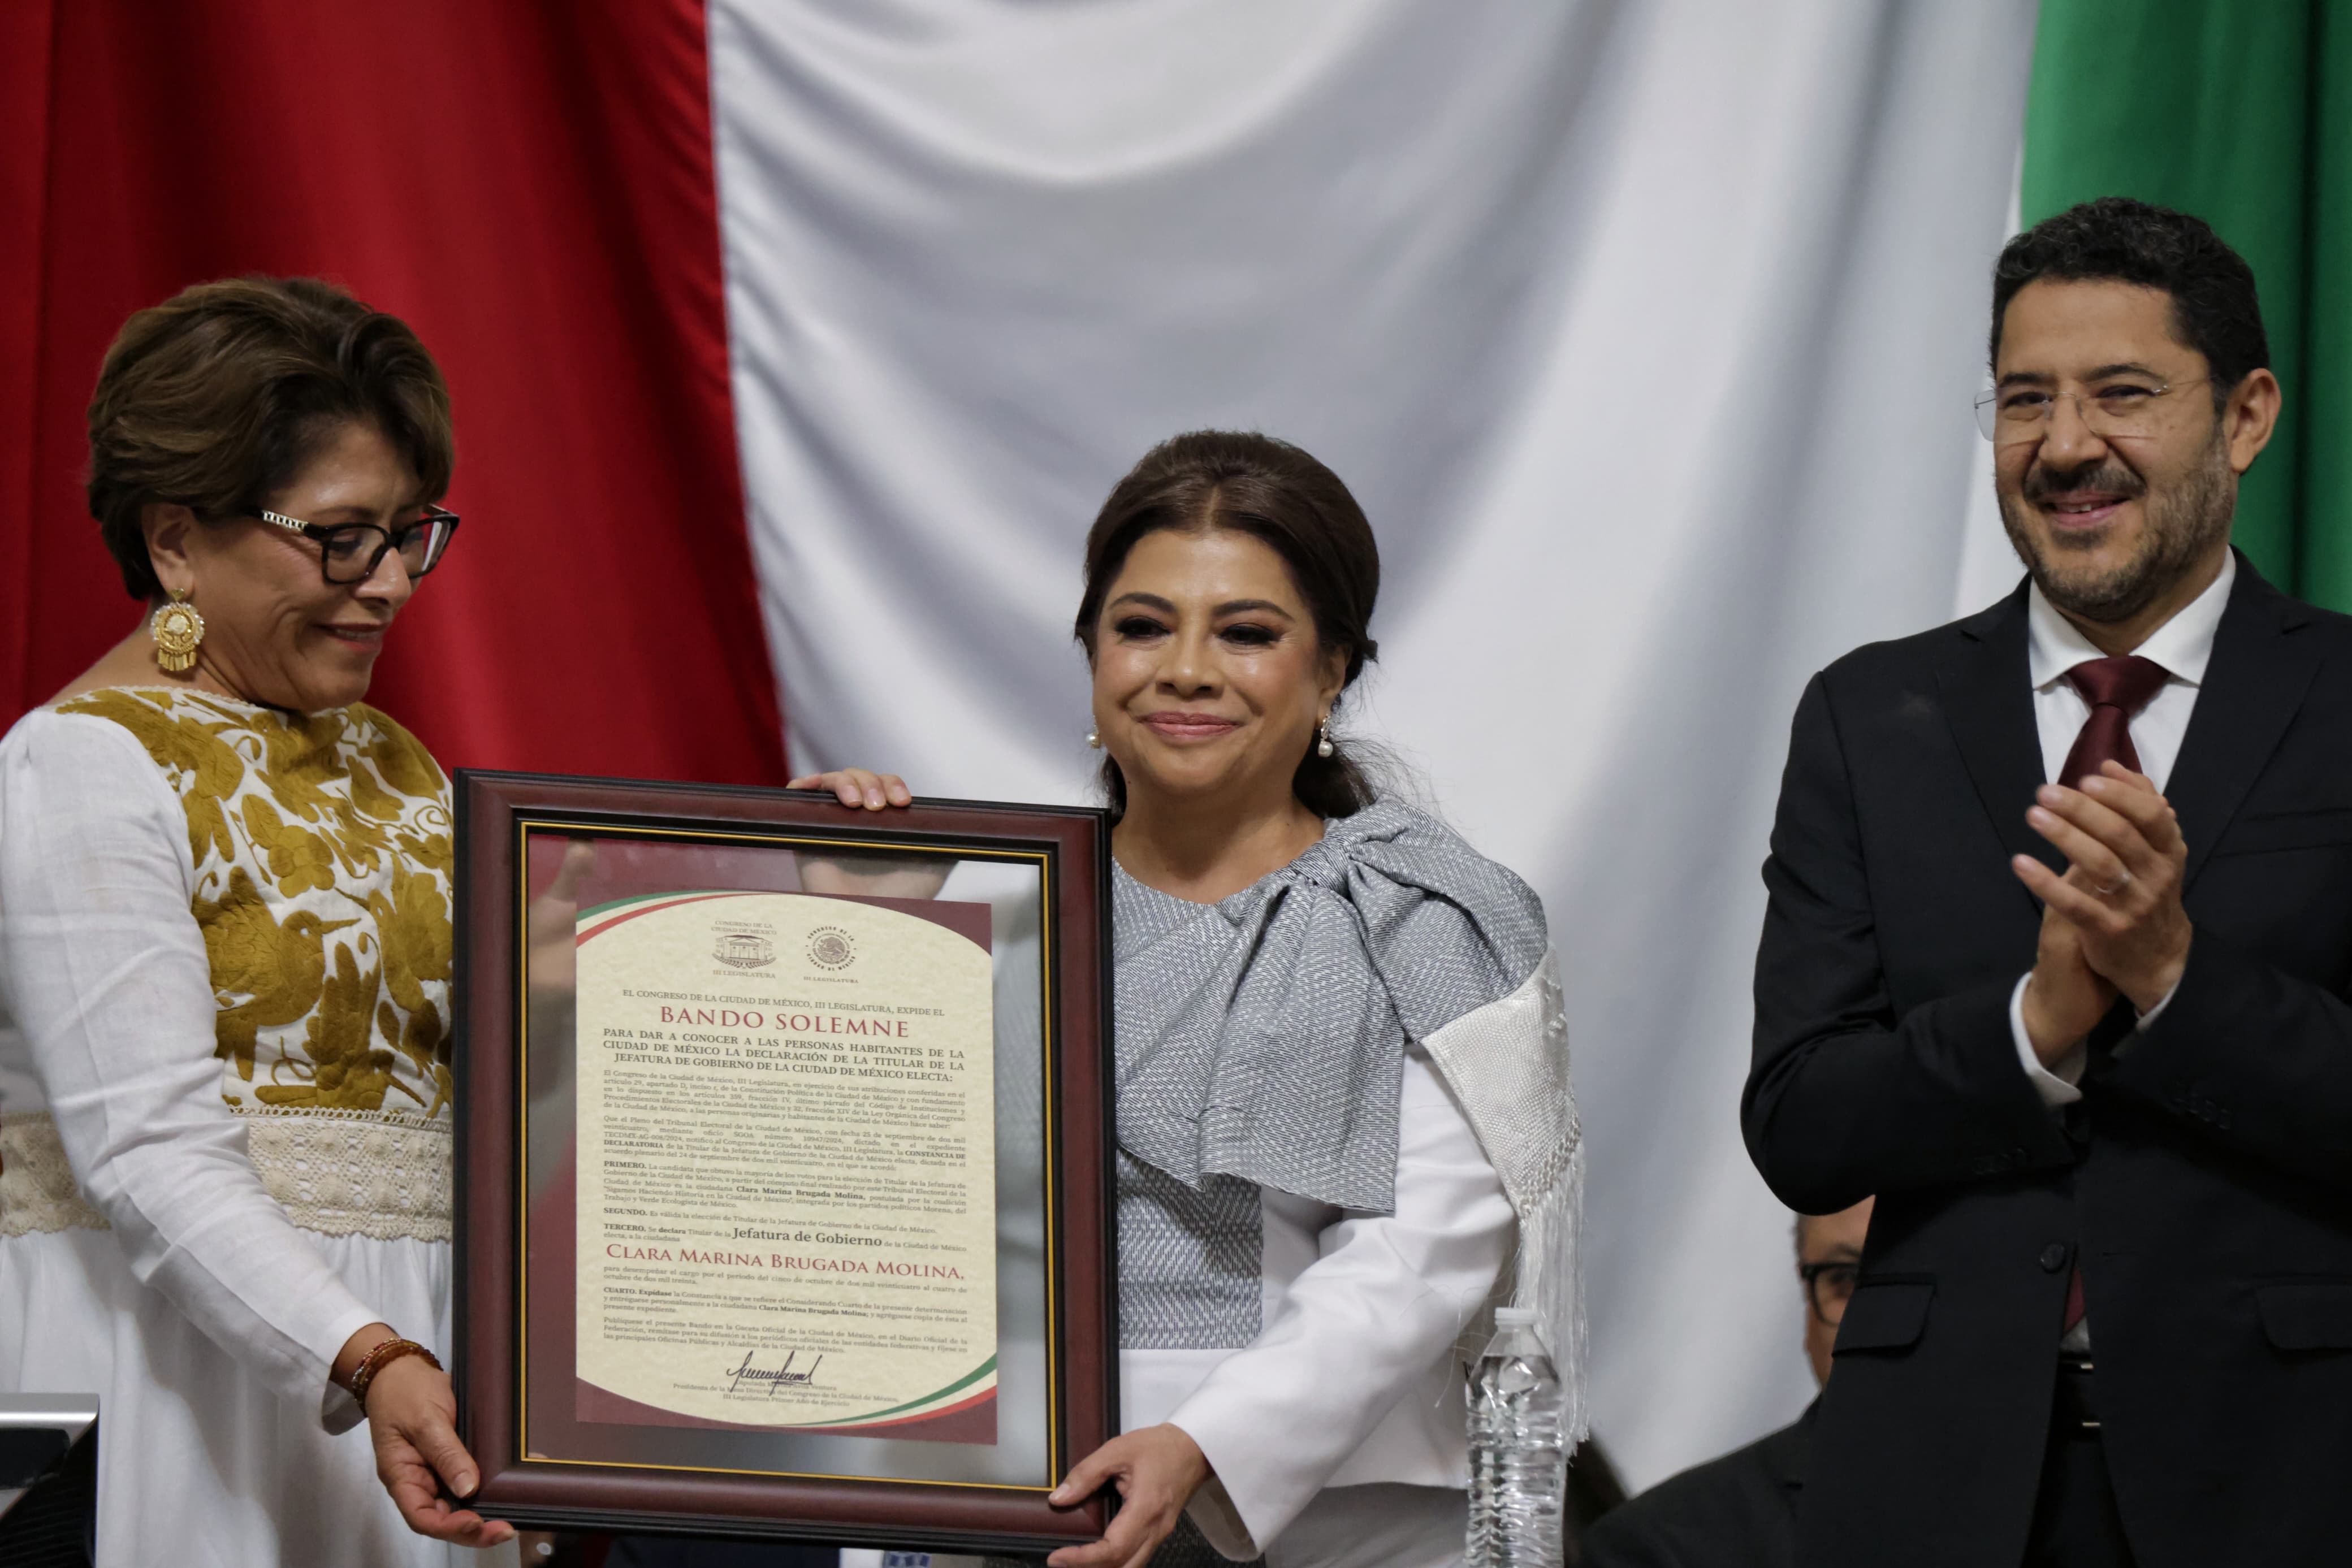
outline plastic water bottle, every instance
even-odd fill
[[[1536,1312],[1528,1309],[1502,1308],[1496,1312],[1496,1331],[1471,1377],[1468,1392],[1470,1466],[1469,1520],[1465,1568],[1562,1568],[1566,1457],[1562,1389],[1553,1361],[1535,1331]]]

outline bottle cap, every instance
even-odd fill
[[[1537,1323],[1539,1314],[1534,1308],[1507,1307],[1497,1307],[1495,1312],[1495,1321],[1497,1328],[1520,1327],[1532,1327]]]

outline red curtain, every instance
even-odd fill
[[[85,410],[100,355],[125,315],[197,280],[251,271],[327,276],[412,323],[442,363],[455,399],[460,455],[449,504],[467,519],[449,560],[411,601],[383,657],[371,699],[417,730],[446,764],[716,781],[781,782],[781,725],[746,536],[730,413],[702,6],[693,0],[13,0],[0,5],[0,727],[53,693],[137,622],[81,497]]]

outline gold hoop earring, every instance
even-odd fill
[[[1319,723],[1318,740],[1316,749],[1319,758],[1328,759],[1334,755],[1336,748],[1329,736],[1329,722],[1328,713]]]
[[[161,669],[171,674],[183,674],[195,664],[197,650],[205,635],[205,624],[200,613],[190,603],[191,593],[183,590],[167,590],[171,602],[158,608],[151,618],[150,633],[157,650],[156,662]]]

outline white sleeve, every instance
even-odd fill
[[[2175,985],[2147,1010],[2137,1015],[2135,1027],[2136,1032],[2144,1033],[2153,1026],[2167,1009],[2178,991],[2179,982],[2176,980]]]
[[[2011,998],[2009,1015],[2014,1042],[2023,1070],[2045,1104],[2053,1108],[2082,1099],[2078,1083],[2087,1062],[2087,1042],[2079,1042],[2054,1064],[2055,1071],[2042,1065],[2032,1045],[2021,1013],[2024,992],[2031,977],[2031,972],[2021,977]]]
[[[1169,1418],[1198,1442],[1217,1477],[1194,1500],[1192,1518],[1222,1553],[1244,1559],[1258,1554],[1303,1509],[1400,1398],[1458,1339],[1493,1291],[1511,1253],[1516,1222],[1511,1204],[1453,1093],[1418,1047],[1409,1053],[1403,1084],[1393,1214],[1345,1218],[1322,1233],[1319,1259],[1297,1276],[1269,1323],[1251,1344],[1222,1362]]]
[[[315,1403],[331,1431],[358,1421],[358,1408],[327,1380],[333,1358],[351,1333],[376,1320],[268,1193],[247,1154],[245,1128],[222,1099],[222,1062],[215,1056],[216,1009],[205,937],[191,911],[191,855],[185,813],[136,738],[103,718],[36,714],[0,753],[0,968],[71,1166],[87,1199],[108,1219],[136,1278],[158,1290],[212,1340],[283,1397]]]

